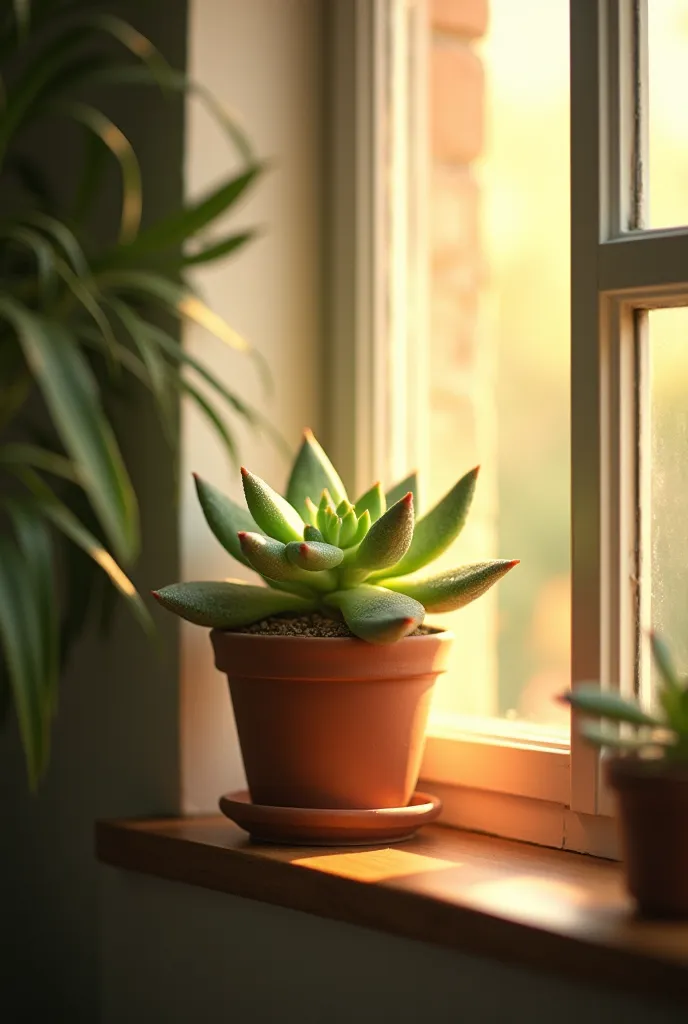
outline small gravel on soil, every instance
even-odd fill
[[[302,616],[276,615],[252,624],[231,630],[231,632],[265,635],[297,636],[323,638],[349,638],[354,636],[343,621],[332,619],[317,612]],[[416,636],[425,635],[437,631],[427,626],[421,626],[409,635]]]

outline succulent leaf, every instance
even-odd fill
[[[386,501],[388,507],[395,503],[409,491],[413,494],[414,506],[419,511],[418,490],[418,475],[416,471],[413,472],[389,489],[386,494]]]
[[[301,514],[306,515],[305,501],[308,497],[315,498],[327,487],[336,505],[347,497],[344,485],[328,457],[310,430],[305,430],[301,447],[298,453],[291,472],[286,495],[287,501]]]
[[[460,533],[466,520],[475,489],[479,468],[476,467],[459,480],[457,484],[424,516],[416,524],[412,542],[406,554],[385,576],[395,576],[407,575],[416,571],[434,560],[447,549]],[[375,579],[380,579],[383,574],[377,573]]]
[[[336,568],[342,561],[344,554],[340,547],[320,542],[292,542],[286,545],[285,552],[288,559],[293,565],[301,569],[311,572]]]
[[[449,570],[423,579],[403,578],[393,578],[382,581],[382,585],[396,592],[403,593],[420,602],[429,614],[451,611],[463,607],[483,594],[517,564],[518,560],[496,560],[467,565],[453,570]]]
[[[244,491],[248,507],[256,523],[267,535],[285,543],[295,540],[301,540],[303,536],[304,524],[296,510],[282,497],[257,476],[242,467],[242,475]]]
[[[356,512],[359,517],[366,511],[368,511],[372,522],[378,520],[385,512],[387,508],[387,503],[380,483],[377,482],[356,501],[355,508]],[[406,492],[403,492],[399,497],[403,497]]]
[[[615,692],[600,689],[598,684],[582,684],[563,695],[562,699],[571,704],[574,709],[580,712],[596,716],[610,721],[623,722],[635,725],[660,726],[662,723],[642,710],[637,703],[627,700]]]
[[[243,553],[237,534],[241,531],[249,531],[258,532],[258,527],[248,511],[242,508],[212,485],[205,481],[194,473],[195,485],[200,504],[206,520],[213,534],[226,551],[243,564],[250,567],[249,562]]]
[[[213,628],[226,629],[247,625],[272,615],[292,611],[302,614],[316,608],[316,600],[308,600],[295,595],[237,581],[211,581],[174,584],[153,592],[153,596],[166,608],[192,623]]]
[[[317,525],[317,517],[318,507],[309,497],[305,499],[305,504],[306,514],[305,521],[315,528]]]
[[[410,492],[385,512],[373,525],[359,545],[354,565],[357,569],[366,571],[379,570],[396,565],[408,549],[413,537],[414,525],[413,498]]]
[[[326,603],[340,610],[349,629],[358,637],[369,642],[381,644],[395,642],[410,634],[422,623],[425,612],[423,606],[416,601],[401,594],[397,594],[377,586],[362,585],[353,589],[338,591],[327,596]]]
[[[349,511],[343,516],[339,540],[339,545],[343,548],[349,547],[354,541],[358,527],[358,520],[353,506],[350,506]]]
[[[332,574],[313,571],[308,572],[292,563],[287,554],[285,544],[272,538],[249,532],[242,532],[238,535],[242,551],[252,567],[263,576],[270,580],[301,583],[318,590],[332,589],[335,579]],[[301,541],[297,544],[306,544]]]
[[[370,512],[367,510],[359,517],[356,532],[351,542],[351,547],[360,543],[370,530],[372,523]]]
[[[304,540],[312,542],[318,542],[322,543],[325,539],[319,529],[315,526],[307,524],[304,529]]]

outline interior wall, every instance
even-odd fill
[[[679,1024],[685,1020],[684,1010],[528,971],[420,943],[236,897],[107,868],[103,869],[105,970],[103,1024],[145,1024],[156,1020],[170,1024],[212,1024],[221,1018],[253,1024],[299,1021],[303,1024],[487,1024],[578,1024],[582,1021],[622,1021],[626,1024]]]
[[[212,358],[214,372],[271,420],[294,452],[304,427],[319,428],[321,417],[321,184],[322,176],[321,127],[321,1],[313,0],[192,0],[189,9],[189,72],[228,107],[237,111],[266,169],[242,209],[227,222],[228,231],[239,225],[260,228],[260,237],[220,268],[210,267],[197,274],[198,285],[212,307],[264,355],[272,380],[272,388],[264,388],[254,363],[196,329],[186,331],[190,351]],[[245,785],[226,681],[214,668],[207,630],[182,623],[182,799],[185,812],[215,811],[220,794]],[[253,576],[226,554],[208,530],[198,505],[191,475],[194,470],[243,504],[238,466],[232,466],[212,430],[195,408],[184,407],[182,434],[182,571],[184,580]],[[206,112],[194,101],[189,104],[186,155],[187,189],[192,194],[202,192],[226,172],[231,153]],[[242,462],[279,490],[285,485],[289,461],[272,441],[237,424]]]

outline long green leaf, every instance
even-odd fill
[[[424,516],[416,522],[412,542],[405,556],[388,572],[375,574],[375,579],[392,576],[408,575],[422,568],[434,560],[447,549],[460,533],[466,520],[473,497],[478,473],[478,467],[468,473]]]
[[[18,540],[24,568],[31,587],[34,614],[33,631],[40,668],[40,679],[42,695],[41,714],[48,718],[56,709],[59,672],[59,635],[57,609],[57,596],[51,536],[44,519],[26,502],[10,501],[8,508]]]
[[[612,691],[601,690],[597,684],[582,684],[563,695],[563,699],[569,703],[576,710],[583,713],[593,715],[610,721],[623,722],[635,725],[659,726],[664,724],[642,710],[637,704],[625,699],[619,694]]]
[[[424,579],[396,578],[383,581],[382,585],[393,591],[405,594],[420,602],[425,608],[427,613],[431,614],[451,611],[463,607],[481,596],[518,563],[518,560],[493,560],[464,566],[460,568],[446,571]]]
[[[193,385],[183,379],[178,382],[182,390],[190,396],[205,416],[218,435],[224,446],[231,461],[235,466],[239,466],[239,456],[237,446],[233,436],[222,418],[207,397]]]
[[[127,246],[122,246],[111,258],[113,263],[125,261],[134,253],[138,259],[142,254],[164,251],[178,247],[212,223],[237,201],[256,179],[262,168],[258,165],[251,168],[213,190],[202,199],[189,204],[182,209],[171,214],[139,233],[138,237]]]
[[[281,592],[236,581],[212,581],[172,584],[152,594],[164,607],[190,622],[211,628],[228,629],[250,624],[272,615],[291,611],[303,613],[316,607],[316,601],[302,598],[292,593]]]
[[[3,648],[25,756],[30,787],[35,790],[47,762],[49,750],[48,718],[44,713],[41,690],[40,665],[35,644],[35,632],[31,627],[33,596],[29,576],[23,571],[17,547],[6,537],[0,535],[0,638]]]
[[[220,240],[208,244],[204,247],[200,247],[192,252],[184,254],[179,258],[179,265],[185,267],[193,266],[210,263],[223,258],[239,249],[252,240],[256,238],[259,233],[255,230],[250,230],[227,236]]]
[[[15,327],[27,360],[38,382],[62,442],[76,464],[82,483],[119,558],[125,562],[133,560],[138,552],[138,520],[135,496],[112,430],[100,407],[95,384],[88,364],[79,350],[61,326],[34,315],[7,299],[0,299],[0,311]]]
[[[128,243],[136,237],[140,225],[142,206],[142,195],[141,172],[137,156],[131,144],[119,127],[98,109],[85,103],[73,101],[61,101],[53,106],[56,113],[60,113],[83,125],[104,143],[118,162],[122,176],[123,192],[121,208],[120,239],[121,243]]]

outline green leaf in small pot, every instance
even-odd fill
[[[248,507],[254,520],[267,535],[285,543],[303,539],[304,522],[293,506],[259,477],[242,467],[241,471],[244,491]]]
[[[582,684],[562,695],[562,700],[569,703],[577,711],[611,721],[628,723],[639,726],[644,725],[657,727],[664,724],[642,710],[637,703],[627,700],[617,693],[600,689],[598,684],[592,684]]]
[[[357,550],[354,566],[367,572],[394,566],[402,559],[412,541],[414,526],[413,495],[409,492],[373,523]]]
[[[672,746],[672,739],[665,737],[659,739],[654,736],[650,739],[636,736],[626,737],[622,736],[608,728],[595,723],[587,722],[581,726],[581,733],[588,742],[597,747],[630,752],[636,752],[654,747],[666,750]]]
[[[358,528],[358,520],[355,511],[352,506],[342,519],[341,527],[338,544],[342,548],[349,548],[355,541]]]
[[[382,585],[393,591],[403,593],[419,601],[425,608],[428,614],[446,612],[461,608],[481,596],[517,564],[520,560],[495,560],[467,565],[456,569],[450,570],[422,579],[400,577],[382,581]]]
[[[300,513],[308,519],[305,503],[306,498],[316,500],[326,488],[333,500],[335,506],[346,498],[346,491],[340,478],[328,457],[310,430],[305,430],[302,443],[296,458],[291,472],[286,495],[288,501]]]
[[[250,563],[242,551],[238,536],[239,532],[259,532],[257,525],[248,511],[240,506],[214,486],[200,478],[197,474],[193,474],[197,493],[204,516],[214,536],[230,555],[246,566],[251,567]]]
[[[335,592],[327,596],[326,603],[340,610],[347,625],[353,634],[363,640],[378,644],[393,643],[412,633],[422,624],[425,612],[424,608],[416,601],[401,594],[397,594],[378,586],[362,585],[352,589]]]
[[[312,572],[336,568],[342,561],[344,554],[340,547],[317,541],[310,542],[304,541],[302,542],[290,542],[285,549],[286,556],[293,565],[307,571]]]
[[[4,298],[0,300],[0,314],[10,321],[17,332],[26,358],[34,373],[62,442],[73,460],[85,489],[118,557],[126,564],[135,558],[139,549],[138,515],[134,492],[112,430],[101,408],[94,379],[87,361],[66,331],[58,324],[38,317],[11,300]]]
[[[330,572],[308,571],[295,565],[287,556],[286,545],[279,541],[256,533],[241,531],[238,536],[242,551],[251,566],[267,579],[282,582],[293,582],[308,586],[313,590],[332,590],[336,579]]]
[[[430,563],[442,554],[458,536],[466,520],[475,489],[479,468],[475,468],[465,475],[426,515],[419,519],[415,525],[413,540],[406,554],[386,575],[395,577],[412,573]],[[381,578],[381,574],[377,573],[375,579]]]
[[[292,611],[298,614],[303,614],[316,607],[316,602],[288,593],[243,583],[239,581],[211,581],[174,584],[153,592],[153,596],[166,608],[190,622],[211,628],[228,629],[251,624],[269,616]]]
[[[359,517],[366,511],[368,511],[372,522],[377,521],[385,512],[387,508],[386,499],[380,483],[377,482],[357,500],[355,504],[356,515]],[[408,492],[404,492],[398,500],[399,500]]]

